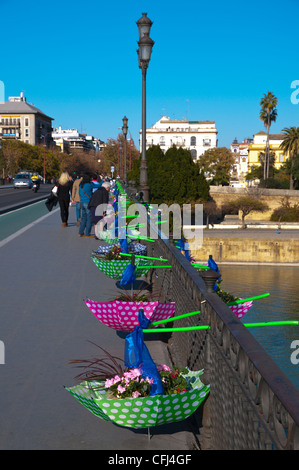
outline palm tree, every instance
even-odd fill
[[[264,179],[269,178],[269,135],[271,123],[276,121],[277,113],[276,107],[278,102],[278,100],[272,92],[267,92],[261,100],[260,103],[261,108],[260,113],[260,119],[264,124],[267,129],[267,141],[265,150],[264,171]]]
[[[293,189],[293,168],[295,159],[299,152],[299,127],[297,127],[293,126],[293,127],[283,129],[284,136],[283,140],[280,145],[280,147],[284,152],[288,153],[290,158],[291,158],[290,181],[290,189]]]

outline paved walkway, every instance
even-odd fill
[[[157,427],[152,432],[152,439],[148,439],[147,430],[134,431],[98,419],[75,400],[63,387],[75,384],[74,376],[80,371],[67,364],[70,359],[88,359],[97,355],[96,349],[89,341],[96,343],[120,358],[124,356],[124,336],[102,325],[90,312],[82,300],[87,297],[97,301],[113,300],[117,290],[115,282],[99,271],[90,258],[91,252],[101,243],[93,238],[79,238],[75,221],[75,209],[71,207],[70,226],[62,229],[59,214],[57,209],[15,236],[0,242],[0,295],[1,301],[0,340],[5,344],[5,364],[0,364],[1,389],[0,404],[0,450],[63,450],[67,449],[89,450],[191,450],[192,437],[188,420],[175,424]],[[149,340],[147,344],[155,362],[168,362],[165,346],[161,341]]]

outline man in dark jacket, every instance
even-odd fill
[[[107,205],[109,201],[109,194],[110,186],[109,182],[104,182],[102,186],[93,193],[88,205],[89,210],[90,209],[91,213],[91,217],[92,223],[97,224],[97,222],[103,218],[105,210],[103,212],[100,216],[95,214],[96,210],[97,207],[102,204]]]

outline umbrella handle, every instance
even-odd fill
[[[255,300],[257,299],[266,297],[270,295],[270,293],[266,293],[264,294],[263,294],[256,296],[238,300],[227,303],[228,306],[236,305],[250,301]]]

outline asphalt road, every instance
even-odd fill
[[[51,189],[53,185],[46,184],[42,184],[39,189],[37,193],[35,193],[30,189],[14,189],[12,185],[0,186],[0,213],[6,212],[8,210],[13,207],[15,208],[32,203],[47,197],[50,193]]]

